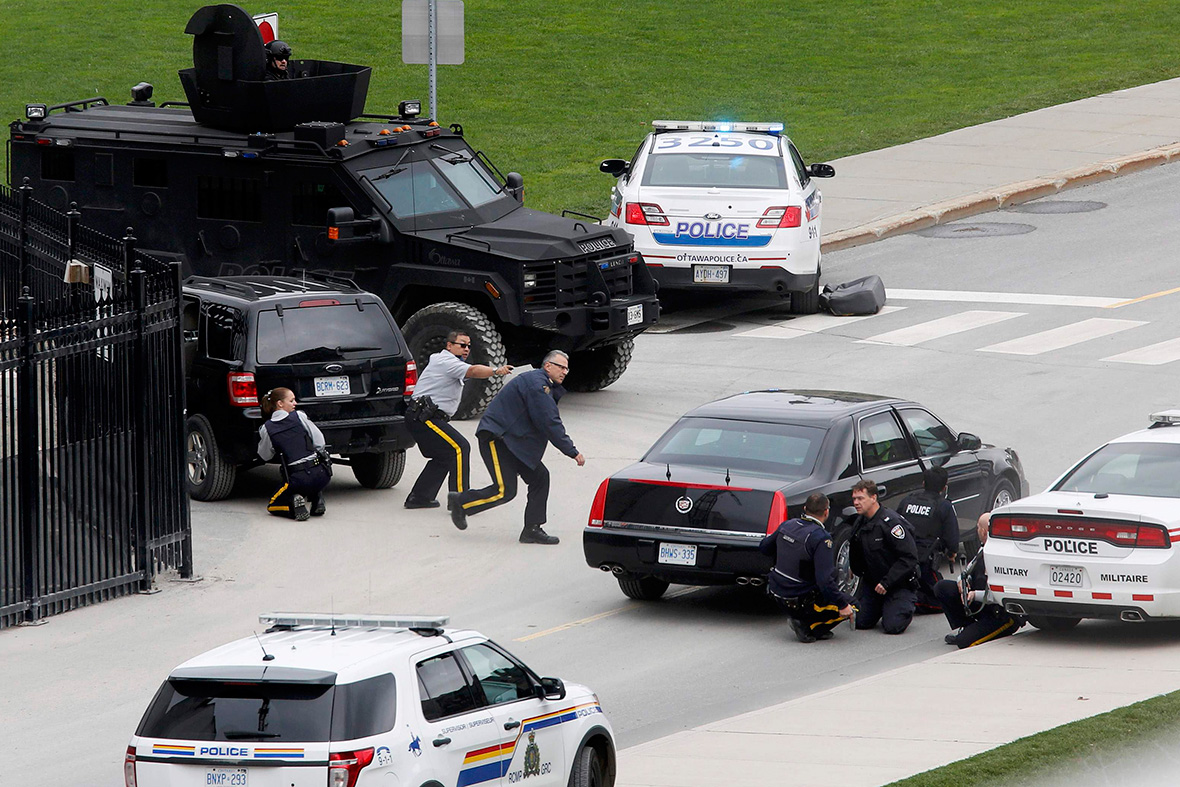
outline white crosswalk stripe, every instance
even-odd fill
[[[847,325],[864,320],[904,310],[905,307],[885,306],[875,315],[840,317],[822,314],[807,315],[786,321],[746,331],[736,335],[742,337],[789,339],[809,335]]]
[[[1104,358],[1101,360],[1113,362],[1147,365],[1161,365],[1180,361],[1180,338],[1176,338]]]
[[[857,343],[886,344],[900,346],[912,346],[928,341],[956,334],[1023,316],[1026,313],[979,310],[969,310],[957,314],[894,330],[861,340]]]
[[[1041,354],[1065,348],[1077,344],[1117,333],[1146,324],[1140,321],[1093,318],[984,347],[979,351],[1029,356]]]

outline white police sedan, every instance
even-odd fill
[[[173,670],[148,707],[125,752],[125,787],[364,787],[525,784],[540,787],[611,787],[616,773],[613,733],[595,694],[583,686],[539,676],[500,647],[476,632],[443,628],[448,618],[294,613],[272,613],[259,617],[269,630],[199,655]]]
[[[604,224],[622,227],[630,233],[654,277],[664,289],[775,293],[790,298],[793,313],[813,313],[818,310],[822,196],[814,180],[833,176],[836,170],[828,164],[805,165],[797,148],[783,133],[783,123],[653,121],[653,129],[631,160],[609,159],[600,163],[600,170],[615,176],[610,215]]]
[[[985,551],[991,594],[1011,612],[1026,614],[1033,625],[1043,629],[1068,629],[1084,618],[1112,618],[1133,622],[1180,617],[1180,492],[1180,409],[1153,414],[1150,427],[1113,440],[1082,459],[1043,493],[1018,500],[994,510]]]

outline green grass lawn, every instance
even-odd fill
[[[537,0],[467,0],[465,65],[439,67],[440,121],[462,123],[473,145],[486,151],[503,171],[514,169],[524,174],[530,206],[551,210],[566,208],[602,215],[612,179],[596,171],[600,158],[630,156],[654,118],[782,120],[808,160],[822,160],[883,147],[1062,102],[1180,75],[1174,43],[1180,36],[1180,19],[1172,2],[1149,0],[1117,4],[1084,0],[830,0],[820,3],[606,0],[556,3]],[[157,100],[184,100],[175,71],[191,65],[191,40],[182,30],[198,3],[172,0],[4,0],[0,13],[0,115],[16,120],[27,102],[56,103],[96,95],[125,103],[131,86],[142,79],[155,84]],[[279,11],[281,37],[293,45],[296,56],[369,64],[375,68],[367,108],[372,112],[393,112],[399,99],[428,98],[426,67],[401,64],[399,0],[300,0],[250,5],[248,12]]]

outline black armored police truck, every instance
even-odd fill
[[[179,71],[187,102],[153,103],[151,84],[139,83],[127,105],[111,105],[101,96],[55,106],[27,105],[26,120],[11,123],[10,176],[14,187],[28,182],[37,197],[63,209],[75,202],[89,225],[118,238],[134,228],[138,247],[163,259],[181,259],[187,273],[209,276],[244,275],[342,276],[383,297],[420,365],[441,348],[449,330],[470,334],[473,362],[491,365],[537,363],[550,348],[571,354],[570,390],[598,390],[617,380],[629,362],[635,336],[658,319],[657,288],[625,230],[603,227],[583,216],[561,217],[523,207],[523,178],[514,172],[503,175],[484,153],[472,149],[458,124],[445,127],[419,115],[420,102],[402,101],[397,115],[363,114],[371,68],[323,60],[292,60],[287,67],[293,78],[267,81],[263,36],[249,15],[237,5],[201,7],[184,31],[194,36],[193,67]],[[478,415],[500,386],[502,378],[469,381],[456,417]]]

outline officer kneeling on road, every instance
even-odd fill
[[[804,644],[833,638],[832,629],[842,621],[852,617],[854,610],[849,596],[840,589],[833,559],[831,534],[823,527],[829,512],[829,500],[824,494],[814,493],[805,501],[803,517],[786,520],[759,544],[759,550],[775,559],[775,566],[768,574],[768,593],[786,610],[797,638]]]
[[[322,516],[326,509],[322,492],[332,478],[324,435],[304,413],[296,411],[295,395],[289,388],[279,387],[268,392],[261,400],[261,411],[267,419],[259,429],[260,440],[257,452],[262,459],[268,461],[277,454],[282,465],[285,482],[270,500],[267,510],[273,514],[290,516],[299,521],[305,521],[311,516]]]
[[[917,547],[909,524],[896,512],[879,505],[876,483],[868,479],[857,482],[852,488],[852,501],[858,515],[853,526],[850,555],[852,571],[861,578],[857,599],[858,607],[855,624],[857,629],[871,629],[880,621],[885,633],[902,634],[912,621],[915,605],[916,574],[918,559]]]
[[[959,580],[942,580],[935,586],[935,592],[950,626],[958,630],[946,635],[945,641],[961,649],[980,644],[1015,633],[1024,623],[1023,619],[1012,615],[999,604],[991,600],[982,548],[964,570]],[[981,546],[986,542],[991,514],[986,512],[979,518],[977,527]]]
[[[445,349],[431,355],[415,387],[415,391],[408,408],[406,424],[427,462],[403,504],[406,509],[431,508],[438,507],[437,495],[444,479],[449,478],[448,488],[452,494],[469,490],[470,443],[448,423],[460,404],[465,379],[485,379],[509,374],[514,367],[506,365],[496,368],[485,365],[467,363],[471,345],[470,336],[453,330],[447,337]]]
[[[931,467],[923,473],[923,491],[911,494],[904,498],[899,506],[899,513],[912,527],[918,551],[918,583],[916,609],[918,614],[941,613],[942,608],[934,594],[935,585],[943,579],[936,567],[940,552],[945,551],[953,555],[957,550],[959,538],[958,518],[953,505],[946,497],[948,485],[948,474],[943,467]]]

